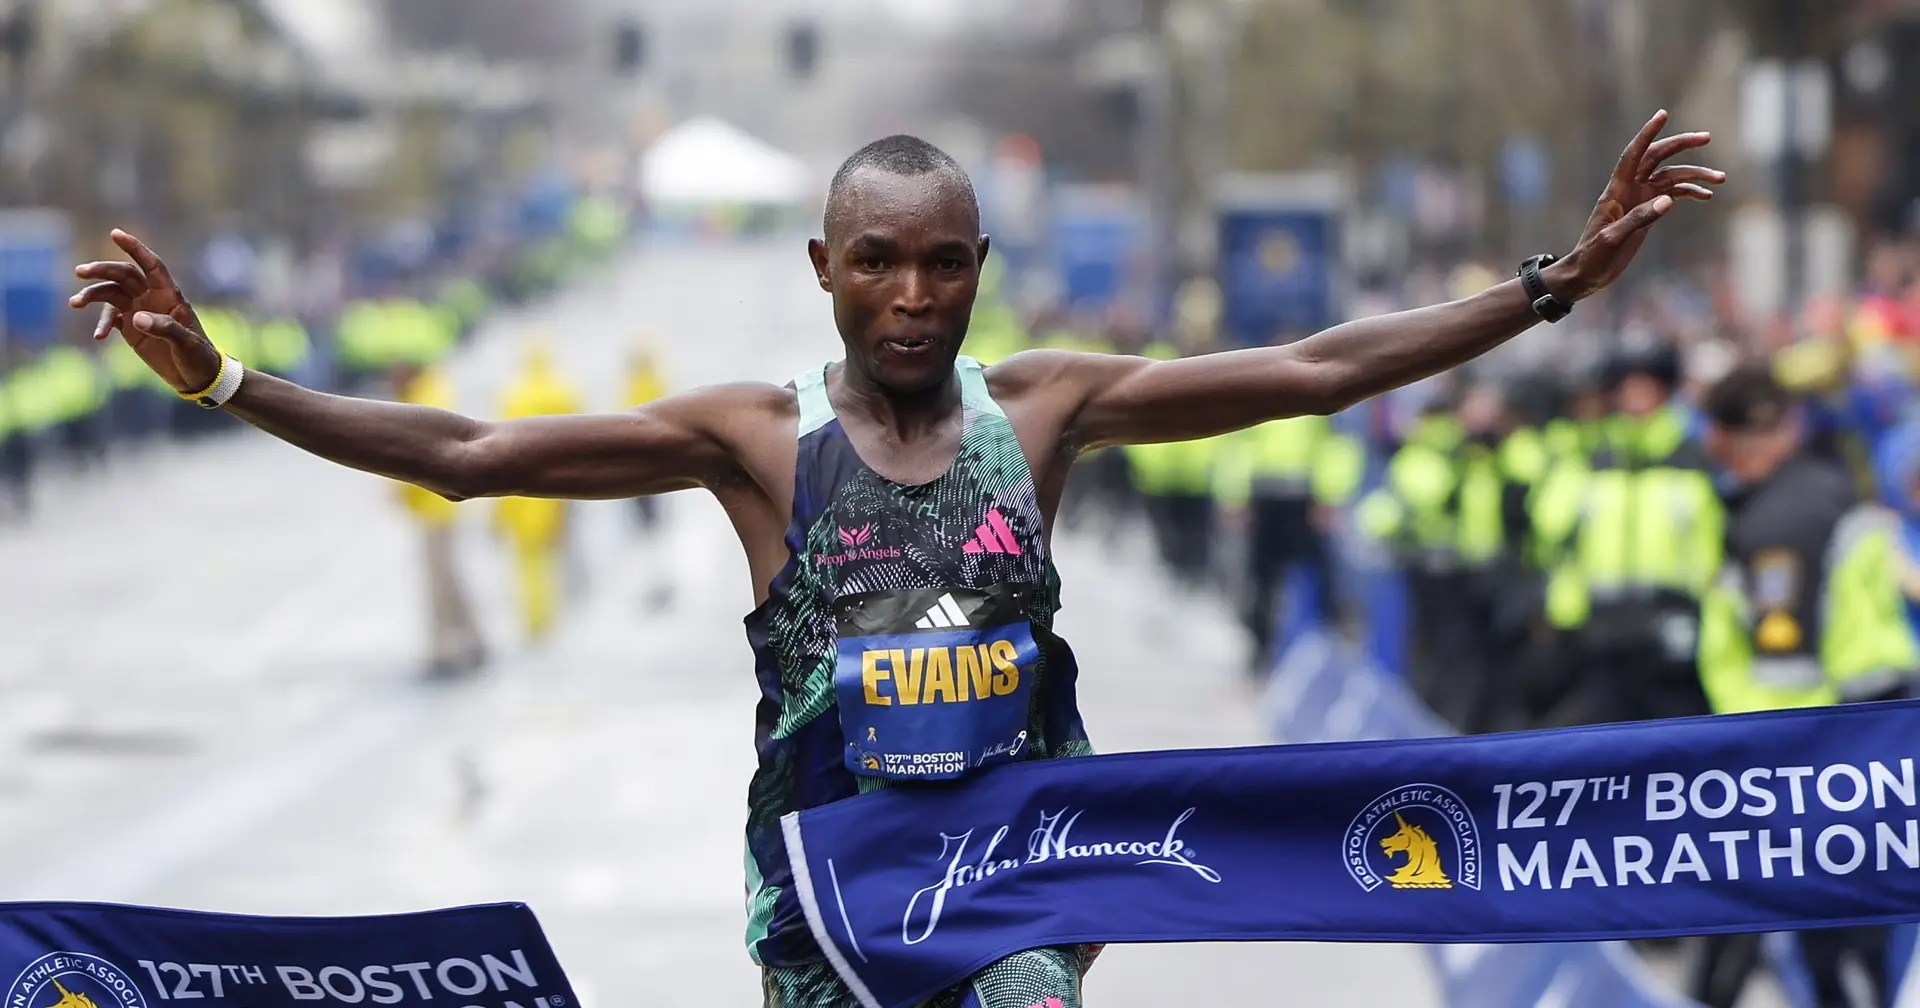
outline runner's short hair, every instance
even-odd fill
[[[1774,430],[1788,415],[1794,403],[1793,395],[1780,384],[1766,363],[1750,362],[1738,366],[1711,387],[1704,398],[1705,412],[1714,424],[1729,431],[1759,433]]]
[[[964,195],[968,208],[977,221],[979,213],[976,194],[968,174],[956,160],[936,146],[918,137],[905,134],[896,134],[869,143],[846,159],[835,173],[829,185],[822,227],[831,235],[849,180],[862,169],[870,168],[898,176],[914,177],[939,173]]]

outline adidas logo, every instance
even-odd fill
[[[968,627],[970,623],[949,592],[943,594],[936,605],[929,609],[927,615],[915,623],[916,628],[924,629]]]
[[[1022,551],[1009,525],[997,509],[990,508],[987,512],[985,523],[977,527],[975,537],[964,544],[963,552],[970,555],[987,554],[1021,555]]]

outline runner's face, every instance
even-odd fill
[[[832,293],[836,323],[850,360],[885,390],[912,393],[938,387],[947,381],[967,329],[988,242],[978,231],[978,211],[953,179],[940,173],[905,177],[867,168],[849,179],[825,243],[817,240],[809,247],[822,288]]]

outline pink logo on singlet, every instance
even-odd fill
[[[1059,997],[1049,997],[1044,1001],[1028,1006],[1028,1008],[1065,1008],[1064,1003]]]
[[[963,552],[970,555],[993,554],[1022,555],[1022,551],[1014,534],[1006,520],[997,509],[991,508],[987,511],[985,523],[977,527],[975,537],[963,544]]]
[[[869,540],[872,533],[872,525],[868,524],[860,527],[851,529],[843,527],[838,529],[838,536],[841,543],[849,548],[865,545]]]

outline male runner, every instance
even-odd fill
[[[503,495],[616,499],[704,486],[725,508],[748,555],[757,607],[746,621],[762,692],[756,719],[760,764],[749,793],[750,952],[763,969],[767,1005],[796,1008],[853,1004],[811,937],[796,898],[778,824],[779,816],[883,786],[965,775],[987,765],[1090,753],[1076,705],[1074,658],[1051,629],[1060,586],[1049,556],[1049,531],[1069,466],[1079,452],[1112,444],[1204,438],[1285,416],[1329,412],[1472,359],[1606,286],[1628,265],[1650,227],[1681,198],[1708,199],[1722,172],[1661,163],[1710,139],[1700,132],[1655,139],[1668,116],[1660,111],[1628,146],[1575,249],[1543,269],[1457,302],[1353,322],[1292,344],[1166,361],[1041,349],[1019,353],[988,369],[959,355],[988,247],[969,180],[953,159],[914,137],[888,137],[857,152],[835,176],[827,198],[823,237],[808,244],[820,287],[830,294],[846,357],[779,386],[749,382],[694,389],[617,415],[555,416],[490,423],[431,408],[326,395],[244,368],[214,348],[163,262],[130,234],[112,234],[134,262],[92,262],[76,269],[89,284],[70,304],[104,306],[95,338],[119,330],[145,361],[183,395],[225,410],[300,448],[347,466],[417,484],[456,500]],[[1007,957],[931,1003],[1006,1008],[1079,1004],[1080,979],[1093,950],[1044,948]]]

